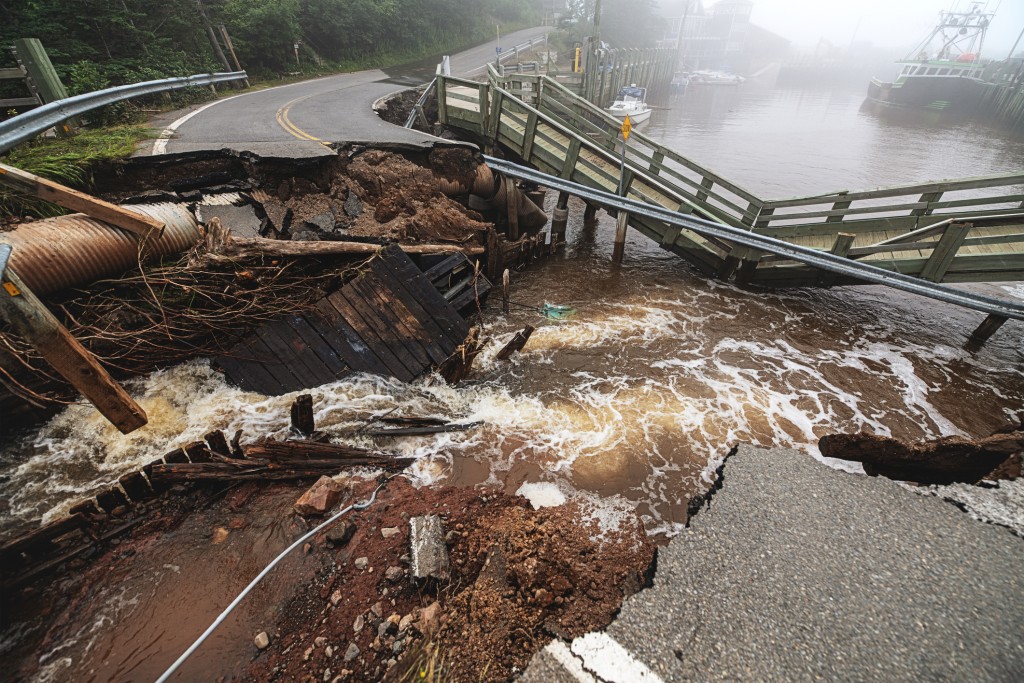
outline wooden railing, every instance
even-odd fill
[[[878,259],[883,253],[902,254],[903,259],[889,258],[883,267],[938,281],[945,277],[959,281],[1024,277],[1024,234],[1013,226],[1024,226],[1024,173],[920,183],[858,192],[840,191],[806,197],[766,200],[701,165],[660,144],[634,129],[627,143],[624,180],[627,196],[782,239],[788,239],[853,258]],[[439,80],[439,117],[441,122],[463,128],[512,149],[527,162],[546,173],[616,193],[621,155],[620,121],[547,76],[519,74],[501,75],[491,69],[486,83],[448,77]],[[668,248],[678,246],[703,269],[731,274],[740,262],[746,264],[746,276],[757,282],[761,269],[753,273],[755,264],[789,265],[779,259],[721,242],[631,219],[630,224]],[[782,275],[763,274],[771,285]],[[1000,253],[980,254],[1000,244]],[[1001,230],[979,231],[982,226],[1000,226]],[[964,255],[962,248],[987,247]]]

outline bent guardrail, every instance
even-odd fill
[[[189,87],[204,86],[246,79],[248,74],[244,71],[204,74],[155,80],[111,88],[66,98],[39,107],[0,123],[0,153],[5,153],[14,147],[35,137],[54,126],[98,108],[135,97],[172,91]]]

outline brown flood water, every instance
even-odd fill
[[[702,487],[731,442],[795,446],[816,455],[815,440],[825,432],[867,430],[903,438],[988,434],[1024,406],[1024,326],[1011,321],[977,354],[961,349],[981,315],[877,287],[756,293],[698,277],[683,263],[637,235],[630,235],[623,266],[610,266],[613,221],[602,215],[596,227],[581,225],[582,205],[573,202],[566,254],[513,276],[514,314],[504,320],[491,304],[485,331],[498,339],[479,360],[475,377],[455,389],[436,383],[407,384],[374,377],[357,378],[313,390],[318,426],[358,445],[373,445],[349,432],[367,416],[387,411],[485,422],[478,430],[376,444],[418,458],[413,470],[422,482],[495,483],[536,495],[608,498],[637,508],[651,533],[674,533],[685,520],[686,501]],[[749,84],[737,89],[688,93],[654,115],[645,131],[759,194],[774,197],[1024,169],[1024,139],[977,125],[896,125],[858,111],[862,95],[853,92],[777,90]],[[133,388],[152,418],[149,427],[122,438],[86,406],[74,406],[0,455],[7,510],[0,519],[0,532],[61,511],[70,502],[212,428],[284,437],[292,397],[266,398],[227,387],[203,360],[142,377]],[[133,680],[144,659],[160,656],[170,662],[182,648],[160,646],[162,634],[145,606],[153,590],[180,592],[183,608],[174,628],[202,631],[186,617],[188,600],[226,604],[231,595],[197,589],[227,572],[251,576],[291,534],[268,517],[253,523],[267,541],[230,565],[204,566],[198,558],[157,557],[139,563],[152,578],[126,577],[121,594],[103,598],[116,608],[93,647],[87,638],[55,646],[47,661],[70,658],[69,671],[94,671],[93,679]],[[493,354],[512,332],[528,322],[538,327],[525,351],[506,364],[493,361]],[[565,320],[547,320],[531,309],[547,302],[575,308]],[[988,294],[1024,299],[1024,284],[981,285]],[[173,566],[195,559],[199,583],[177,581]]]

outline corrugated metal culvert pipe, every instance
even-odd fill
[[[200,238],[199,225],[195,216],[184,204],[161,203],[132,205],[130,209],[158,219],[166,224],[161,236],[148,238],[144,243],[135,235],[84,215],[75,214],[26,223],[9,232],[0,233],[0,242],[13,245],[10,265],[29,288],[39,296],[78,286],[85,285],[105,277],[114,276],[136,267],[141,256],[143,261],[184,252],[197,243]]]
[[[448,196],[471,194],[484,200],[489,208],[503,213],[507,211],[507,193],[511,190],[516,206],[520,227],[529,230],[540,230],[548,221],[547,215],[535,204],[511,181],[494,172],[485,164],[479,164],[472,188],[461,182],[435,176],[438,190]]]

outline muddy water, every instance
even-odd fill
[[[581,224],[582,206],[574,202],[566,254],[514,276],[514,313],[506,320],[490,308],[485,328],[497,340],[479,360],[475,377],[455,389],[433,381],[410,385],[375,377],[359,377],[313,390],[318,426],[353,444],[385,448],[419,458],[413,470],[421,482],[500,483],[513,492],[527,483],[552,483],[565,494],[619,499],[639,509],[651,533],[674,532],[685,519],[685,505],[732,441],[796,446],[814,454],[816,438],[829,431],[865,429],[904,438],[986,434],[1024,405],[1024,325],[1009,323],[976,355],[960,348],[980,316],[949,306],[872,287],[764,294],[705,280],[653,244],[631,235],[622,267],[610,266],[612,222],[602,215],[594,227]],[[646,131],[763,195],[791,195],[1024,168],[1024,141],[980,126],[902,126],[862,114],[857,93],[787,91],[745,88],[702,93],[693,90],[654,115]],[[141,378],[130,386],[150,415],[150,426],[122,437],[87,406],[74,406],[2,453],[0,533],[59,514],[70,502],[104,487],[120,475],[212,429],[286,437],[290,396],[267,398],[228,387],[202,359]],[[228,542],[241,544],[212,565],[205,560],[213,519],[189,527],[198,537],[140,562],[115,590],[96,596],[87,626],[44,654],[43,678],[66,679],[70,671],[93,671],[86,680],[148,680],[182,648],[165,646],[166,628],[198,633],[238,588],[222,577],[249,577],[296,532],[281,526],[279,512],[289,501],[279,501]],[[483,422],[482,428],[436,436],[372,443],[357,432],[366,417],[387,412]],[[274,600],[270,594],[255,602],[202,655],[210,663],[234,655]],[[526,322],[538,327],[525,352],[504,364],[492,359],[496,348]],[[576,312],[565,320],[548,320],[529,307],[546,302],[571,306]],[[982,286],[989,294],[1024,299],[1024,283]],[[182,597],[176,612],[173,601],[154,599],[153,591]],[[189,582],[178,577],[181,566],[194,567]],[[152,614],[151,602],[172,613]]]
[[[423,481],[498,482],[515,491],[523,482],[552,481],[567,490],[622,497],[638,507],[652,532],[672,532],[684,518],[685,504],[731,441],[743,440],[813,449],[817,437],[829,431],[865,429],[904,438],[987,433],[1024,404],[1024,326],[1011,322],[977,355],[962,350],[960,345],[979,320],[978,314],[874,287],[758,294],[696,276],[681,262],[640,237],[631,236],[622,268],[609,266],[612,225],[603,213],[595,227],[581,224],[582,206],[573,204],[567,253],[513,278],[517,306],[509,319],[487,315],[487,331],[499,341],[480,360],[476,378],[455,389],[428,383],[412,386],[378,378],[359,378],[314,390],[320,426],[354,443],[379,446],[420,457],[416,470]],[[739,88],[692,90],[652,116],[645,130],[762,195],[781,196],[1024,168],[1024,139],[977,125],[899,125],[860,111],[861,96],[856,92],[775,90],[752,84]],[[265,398],[225,386],[203,360],[139,379],[132,388],[152,418],[149,426],[124,438],[86,406],[74,406],[2,454],[4,480],[0,484],[9,508],[0,520],[0,531],[60,513],[69,503],[164,453],[169,445],[196,439],[211,428],[285,436],[291,397]],[[353,432],[366,417],[386,411],[485,422],[483,427],[467,432],[373,444]],[[527,322],[539,326],[527,349],[510,363],[496,363],[491,356],[504,337]],[[576,313],[566,320],[547,320],[528,307],[546,302],[574,306]],[[1024,298],[1024,284],[980,286],[991,295]]]

